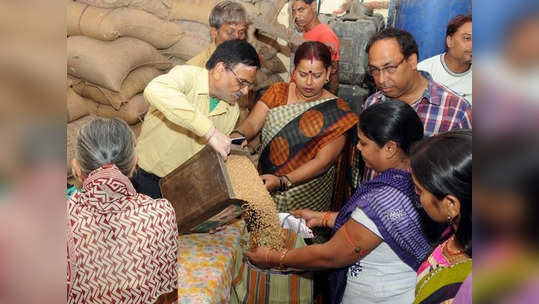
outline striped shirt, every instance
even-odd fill
[[[429,82],[425,91],[420,99],[411,106],[417,113],[424,125],[424,136],[431,136],[447,132],[456,129],[472,129],[472,106],[468,101],[443,85],[433,80],[429,73],[424,71],[419,71]],[[355,189],[359,185],[360,179],[358,175],[359,167],[362,162],[360,153],[354,150],[354,156],[352,162],[352,185]],[[384,95],[382,91],[378,91],[369,96],[363,105],[363,110],[376,103],[391,99]],[[375,175],[373,170],[365,168],[362,180],[365,181],[371,180]]]

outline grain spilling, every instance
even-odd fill
[[[278,213],[274,201],[265,187],[256,169],[248,157],[239,155],[230,155],[225,164],[227,169],[235,196],[247,202],[247,210],[245,213],[245,220],[247,225],[252,232],[252,240],[254,240],[254,246],[264,246],[273,248],[278,250],[284,248],[284,240],[281,232]]]

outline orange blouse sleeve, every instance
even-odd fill
[[[269,109],[283,105],[287,104],[288,94],[288,90],[289,84],[285,82],[280,82],[272,85],[264,94],[259,101],[265,103]]]

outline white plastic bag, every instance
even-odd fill
[[[314,238],[314,235],[312,231],[306,224],[306,223],[305,219],[301,219],[295,217],[289,213],[279,213],[279,220],[280,218],[281,227],[289,229],[293,231],[298,231],[298,224],[299,226],[299,230],[300,234],[304,239],[309,238]]]

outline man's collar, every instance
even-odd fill
[[[200,78],[201,84],[197,93],[199,95],[204,95],[208,96],[208,101],[210,97],[209,90],[209,71],[205,68],[202,75]],[[213,116],[223,114],[221,113],[225,113],[234,105],[229,105],[226,101],[219,99],[220,101],[216,108],[212,110],[214,111],[209,112],[209,116]]]
[[[423,93],[421,100],[425,100],[426,98],[426,101],[432,104],[439,105],[441,104],[441,95],[437,94],[435,94],[439,88],[435,88],[435,83],[432,78],[432,77],[428,72],[424,71],[419,71],[420,75],[427,79],[428,83],[427,87]]]
[[[232,108],[235,106],[237,106],[237,104],[233,105],[228,104],[226,101],[222,100],[220,100],[220,101],[216,108],[212,109],[214,110],[209,113],[209,116],[215,116],[220,115],[224,113],[226,113]]]
[[[465,76],[472,71],[472,67],[470,64],[470,67],[465,71],[461,73],[456,73],[451,70],[447,64],[445,60],[445,56],[448,56],[448,54],[446,51],[439,56],[442,67],[448,74],[454,77],[461,77]]]
[[[431,98],[434,91],[435,93],[439,88],[434,87],[435,85],[431,76],[428,72],[422,71],[417,71],[419,72],[421,76],[425,77],[428,81],[428,83],[427,87],[420,98],[415,102],[422,102],[420,101],[425,100],[429,103],[435,104],[436,105],[440,105],[441,103],[441,96],[435,95],[434,98]],[[383,100],[391,99],[392,98],[386,96],[381,90],[377,91],[381,94]]]
[[[314,30],[323,24],[321,23],[323,22],[319,22],[318,24],[313,27],[309,30],[308,31],[304,31],[303,34],[309,33],[310,32]]]

